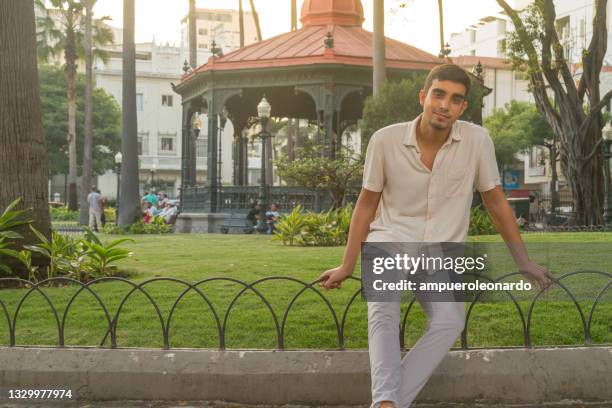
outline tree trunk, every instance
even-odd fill
[[[291,31],[293,31],[297,30],[297,7],[296,0],[291,0]]]
[[[82,169],[81,201],[80,210],[80,224],[87,224],[89,216],[89,206],[87,200],[87,196],[92,186],[93,134],[92,135],[93,93],[93,58],[92,41],[93,37],[92,30],[92,14],[93,0],[86,0],[85,11],[85,62],[86,66],[85,83],[85,109],[84,132],[83,162]]]
[[[135,0],[124,0],[123,22],[124,26],[123,35],[123,51],[122,108],[123,112],[122,143],[122,173],[120,189],[120,203],[118,225],[123,226],[131,224],[140,217],[139,176],[137,142],[136,84],[135,63],[135,44],[134,40],[135,24]]]
[[[196,18],[196,0],[189,0],[189,19],[188,23],[189,37],[189,63],[191,67],[195,69],[197,66],[197,47]]]
[[[244,31],[244,16],[242,0],[238,0],[239,14],[239,34],[240,48],[242,48],[245,46]]]
[[[262,41],[262,37],[259,19],[258,14],[255,7],[254,0],[249,0],[251,10],[254,22],[256,29],[258,41],[260,42]]]
[[[69,27],[66,33],[65,64],[65,70],[67,78],[68,119],[68,136],[67,134],[69,167],[68,176],[68,209],[72,211],[78,210],[77,189],[77,163],[76,140],[76,73],[76,60],[77,56],[76,49],[76,37],[73,28]]]
[[[0,5],[0,102],[0,177],[0,210],[4,209],[8,204],[18,197],[24,199],[19,208],[32,208],[33,226],[49,237],[50,225],[48,195],[48,165],[41,120],[38,73],[37,68],[34,8],[32,0],[3,0]],[[25,233],[26,241],[30,243],[37,242],[32,235]]]
[[[386,79],[386,58],[384,26],[384,0],[373,0],[373,19],[374,23],[373,30],[373,95],[376,96]]]

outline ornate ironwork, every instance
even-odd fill
[[[24,286],[28,288],[19,301],[13,315],[9,314],[6,304],[0,299],[0,315],[6,319],[8,330],[8,343],[10,347],[18,346],[16,330],[20,314],[26,301],[36,292],[42,296],[52,313],[57,330],[57,346],[62,347],[66,345],[65,338],[66,319],[79,295],[86,293],[92,294],[103,313],[107,328],[98,345],[100,348],[110,339],[110,348],[118,348],[117,331],[119,319],[127,301],[136,293],[142,293],[153,307],[158,320],[163,340],[163,349],[170,349],[170,331],[172,320],[178,305],[190,291],[194,291],[212,316],[213,324],[211,328],[217,335],[219,349],[226,349],[226,342],[229,318],[239,299],[247,293],[253,293],[261,302],[261,311],[271,315],[273,321],[277,348],[281,350],[286,348],[285,341],[288,318],[298,299],[306,293],[312,291],[325,306],[334,325],[337,348],[341,350],[345,348],[345,331],[348,315],[353,304],[362,291],[361,287],[353,293],[341,313],[337,313],[330,301],[316,285],[318,281],[307,282],[290,276],[273,276],[262,278],[250,283],[230,277],[209,277],[194,283],[171,277],[160,277],[149,279],[139,283],[121,277],[103,277],[84,283],[68,277],[54,277],[35,283],[19,278],[0,278],[0,287],[10,285]],[[591,329],[594,315],[607,290],[612,286],[612,273],[593,270],[580,270],[564,274],[554,280],[554,284],[561,288],[568,296],[579,315],[584,346],[592,345]],[[609,279],[597,294],[590,309],[586,310],[578,301],[575,295],[562,281],[573,276],[589,274]],[[276,312],[267,298],[258,289],[258,285],[272,281],[294,283],[301,287],[293,296],[281,315]],[[542,292],[535,293],[526,314],[521,308],[517,300],[510,291],[505,292],[515,307],[523,337],[522,347],[535,348],[532,336],[534,310],[538,300],[542,299]],[[183,285],[184,289],[174,301],[165,319],[162,313],[160,307],[146,288],[155,282],[171,282]],[[237,285],[242,288],[231,300],[224,313],[217,309],[206,293],[204,286],[210,283],[219,281]],[[121,282],[132,288],[121,300],[116,309],[111,311],[92,287],[109,282]],[[69,299],[62,314],[42,287],[51,283],[75,284],[80,287]],[[468,333],[475,306],[484,299],[481,292],[477,292],[467,308],[464,330],[461,335],[461,349],[469,350]],[[400,333],[400,345],[405,348],[404,338],[410,313],[416,299],[413,295],[401,322]],[[499,282],[519,274],[515,272],[493,279],[480,274],[472,275],[490,282]],[[360,278],[352,277],[349,279],[360,282]]]

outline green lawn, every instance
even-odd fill
[[[178,234],[163,236],[132,236],[137,241],[126,245],[135,255],[120,263],[121,271],[136,283],[153,278],[160,279],[145,285],[146,291],[157,304],[165,323],[175,301],[185,289],[185,285],[162,278],[175,278],[193,283],[211,277],[233,278],[249,283],[269,276],[283,276],[311,282],[323,271],[339,263],[344,247],[318,248],[286,247],[266,236],[205,234],[199,235]],[[612,233],[524,234],[534,259],[547,265],[556,276],[579,269],[593,269],[612,272]],[[284,347],[289,348],[338,348],[338,338],[332,313],[318,294],[309,289],[295,301],[287,318],[284,331]],[[532,342],[535,346],[584,344],[583,326],[577,309],[561,288],[555,288],[535,304],[532,321]],[[224,345],[229,348],[274,348],[278,346],[277,333],[271,311],[253,291],[247,291],[236,302],[227,320]],[[468,327],[468,343],[470,347],[523,345],[523,334],[520,318],[513,303],[491,298],[475,305]],[[195,291],[190,291],[180,301],[174,312],[169,330],[169,347],[219,347],[219,340],[216,322],[206,302]],[[161,324],[155,309],[145,295],[137,291],[123,304],[117,328],[117,344],[121,347],[164,347]],[[65,345],[99,345],[108,327],[105,315],[94,296],[84,291],[74,301],[65,320]],[[58,345],[58,328],[46,300],[34,291],[20,309],[16,325],[16,345]],[[303,287],[300,283],[274,279],[257,284],[256,288],[270,303],[280,325],[289,302]],[[344,339],[346,348],[367,348],[366,303],[357,295],[347,315]],[[593,274],[573,276],[562,282],[576,295],[586,319],[596,295],[611,279]],[[214,280],[197,286],[213,305],[222,326],[228,306],[244,286],[226,280]],[[595,308],[591,325],[591,344],[612,344],[612,287]],[[112,319],[122,300],[132,287],[126,283],[99,283],[91,287],[107,307]],[[321,293],[330,302],[340,322],[351,297],[359,290],[358,280],[343,284],[343,289]],[[512,263],[499,236],[486,236],[472,241],[492,244],[489,249],[498,259],[494,277],[512,271]],[[414,344],[425,328],[426,318],[416,302],[409,315],[405,336],[406,347]],[[67,303],[79,287],[71,286],[63,288],[43,288],[58,310],[60,322]],[[11,318],[27,289],[0,291],[0,299],[6,306]],[[0,344],[9,344],[9,331],[6,319],[0,319]],[[533,294],[518,294],[521,307],[526,315]],[[103,345],[111,345],[108,336]],[[403,312],[409,307],[405,301]]]

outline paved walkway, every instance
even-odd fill
[[[111,401],[89,402],[59,403],[43,402],[35,403],[31,402],[23,403],[17,403],[0,401],[0,408],[54,408],[58,407],[77,408],[368,408],[370,405],[348,406],[319,406],[315,407],[311,406],[293,405],[247,405],[214,401],[171,401]],[[533,405],[499,404],[484,404],[480,403],[466,404],[425,404],[427,403],[413,404],[413,408],[612,408],[612,401],[595,403],[591,403],[574,400],[567,400],[562,402],[550,403],[542,403]]]

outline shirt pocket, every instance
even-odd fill
[[[444,196],[448,198],[456,197],[464,195],[471,191],[469,188],[470,183],[468,183],[468,168],[467,163],[465,165],[455,166],[453,168],[447,169],[444,179]]]

